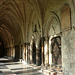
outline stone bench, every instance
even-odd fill
[[[63,72],[57,72],[57,75],[63,75]]]
[[[43,72],[42,70],[43,74],[50,75],[57,75],[57,72],[56,72],[49,70],[43,70]]]
[[[61,69],[59,68],[53,67],[49,69],[43,69],[42,72],[43,74],[50,75],[63,75],[62,68]]]

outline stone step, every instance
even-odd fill
[[[50,70],[42,70],[42,73],[48,75],[63,75],[63,72],[58,72]]]

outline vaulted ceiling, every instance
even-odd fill
[[[44,20],[45,15],[47,11],[47,10],[51,9],[56,8],[58,7],[59,9],[59,5],[61,5],[65,0],[60,1],[62,0],[0,0],[0,36],[4,41],[5,42],[9,40],[9,41],[13,39],[18,43],[22,41],[21,39],[24,39],[24,35],[26,32],[26,28],[29,21],[30,16],[29,18],[31,11],[32,13],[37,12],[38,15],[39,13],[39,18],[40,16],[42,23]]]

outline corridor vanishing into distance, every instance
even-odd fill
[[[0,0],[0,75],[75,75],[75,0]]]
[[[20,62],[15,62],[10,59],[4,58],[0,58],[0,75],[45,75],[43,74],[42,74],[40,65],[39,67],[32,64],[26,65],[28,64],[24,64]]]

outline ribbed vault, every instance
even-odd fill
[[[24,21],[23,16],[19,7],[17,3],[20,3],[18,2],[20,1],[16,2],[16,0],[1,0],[0,3],[0,33],[1,35],[0,36],[6,44],[7,43],[9,42],[9,44],[11,40],[14,39],[15,43],[16,44],[17,44],[21,43],[22,37],[22,30]]]
[[[31,31],[32,20],[35,21],[34,19],[37,17],[41,18],[40,19],[40,23],[43,29],[44,26],[43,26],[47,16],[46,13],[49,13],[50,9],[51,10],[57,11],[54,9],[59,8],[59,6],[60,4],[62,8],[62,4],[66,1],[64,0],[61,2],[61,0],[57,0],[59,1],[55,0],[56,1],[49,0],[0,0],[0,34],[1,34],[0,36],[3,40],[3,38],[9,40],[12,36],[12,39],[13,37],[15,44],[21,44],[25,42],[26,42],[27,38],[29,34],[28,28],[30,28]],[[35,16],[36,14],[36,17],[33,18],[33,16]],[[9,36],[11,35],[11,37]],[[5,38],[6,37],[8,38]]]

